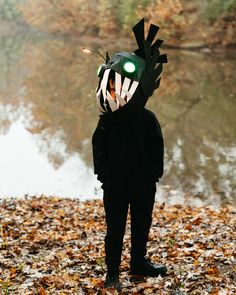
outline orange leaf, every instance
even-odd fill
[[[39,295],[47,295],[47,292],[46,291],[42,286],[39,291]]]
[[[207,271],[207,273],[211,275],[215,275],[219,274],[219,271],[217,267],[211,267],[213,268],[208,268]]]

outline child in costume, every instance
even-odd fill
[[[162,64],[167,62],[167,55],[160,55],[159,48],[163,41],[159,39],[153,42],[159,27],[152,24],[149,29],[147,38],[144,37],[144,18],[132,28],[139,48],[132,53],[121,52],[110,57],[106,53],[106,63],[99,68],[99,83],[96,91],[97,103],[102,113],[92,139],[94,166],[94,170],[102,184],[104,192],[103,198],[106,218],[107,230],[105,240],[105,247],[107,271],[105,287],[115,287],[118,291],[121,289],[119,281],[119,267],[121,260],[122,249],[128,210],[130,205],[131,223],[131,259],[130,264],[131,274],[149,276],[164,275],[167,270],[165,265],[156,265],[146,258],[146,245],[152,220],[152,212],[155,199],[156,185],[163,173],[163,156],[164,152],[163,139],[160,125],[154,113],[144,107],[147,101],[160,84],[160,75],[162,71]]]

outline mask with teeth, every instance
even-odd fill
[[[159,47],[163,42],[163,40],[157,39],[153,44],[153,41],[160,27],[151,24],[146,40],[144,37],[144,19],[143,19],[132,28],[139,48],[132,53],[124,52],[117,53],[110,58],[107,52],[106,57],[106,64],[101,65],[98,70],[99,83],[96,92],[97,104],[102,113],[113,112],[121,108],[129,102],[144,107],[148,98],[153,94],[154,90],[158,88],[160,84],[160,75],[162,71],[162,64],[167,62],[167,58],[166,54],[160,55]]]

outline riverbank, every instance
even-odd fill
[[[26,197],[22,199],[11,198],[0,201],[0,286],[1,294],[107,294],[103,289],[105,273],[104,254],[105,218],[101,199],[83,202],[72,199],[42,196],[36,197]],[[207,206],[203,207],[194,207],[178,205],[171,205],[156,203],[153,214],[153,220],[148,247],[148,254],[155,262],[167,265],[168,270],[166,278],[131,278],[129,274],[130,222],[128,222],[124,243],[124,248],[121,267],[122,294],[235,294],[236,290],[235,281],[236,277],[235,250],[235,232],[236,210],[230,205],[217,210]],[[114,290],[108,294],[118,294]]]

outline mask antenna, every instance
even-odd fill
[[[84,53],[95,53],[99,55],[106,61],[108,60],[98,51],[93,49],[83,47],[82,50]]]

